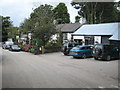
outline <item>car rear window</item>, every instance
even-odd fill
[[[13,45],[12,47],[19,47],[17,45]]]
[[[106,45],[105,44],[104,49],[109,51],[114,50],[120,49],[119,48],[113,45]]]
[[[99,48],[102,49],[104,47],[101,45],[95,45],[94,49],[95,48]]]
[[[73,49],[80,49],[84,46],[80,45],[76,45],[78,46],[73,47]]]

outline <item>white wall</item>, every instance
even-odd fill
[[[101,36],[94,36],[94,42],[97,41],[100,45],[101,41]],[[84,36],[73,36],[73,40],[76,39],[82,39],[82,41],[85,41]],[[67,33],[67,40],[71,40],[72,35],[71,34],[73,33]],[[58,36],[58,34],[56,34],[52,36],[52,40],[56,40]],[[95,42],[94,44],[96,44]],[[64,36],[64,35],[63,34],[63,36]],[[83,44],[84,46],[84,43]]]
[[[101,36],[94,36],[94,42],[97,41],[100,45],[101,43]],[[95,42],[94,44],[96,44]]]
[[[97,41],[100,45],[101,41],[101,36],[94,36],[94,41]],[[82,41],[85,41],[84,36],[73,36],[73,39],[82,39]],[[96,44],[95,42],[94,44]]]
[[[73,40],[76,39],[82,39],[83,42],[85,42],[84,36],[73,36]],[[84,45],[86,43],[81,44]]]
[[[73,33],[67,33],[67,39],[70,40],[71,40],[71,34]]]
[[[73,39],[82,39],[84,42],[84,36],[73,36]]]
[[[120,40],[120,23],[118,23],[118,40]]]
[[[56,40],[58,36],[58,34],[54,34],[56,35],[52,35],[51,39],[52,37],[52,40]]]
[[[73,36],[73,39],[82,39],[84,42],[84,36]],[[72,35],[71,34],[73,33],[67,33],[67,39],[70,40],[71,40]]]

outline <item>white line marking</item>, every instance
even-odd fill
[[[111,86],[115,88],[120,88],[118,86],[112,85]]]
[[[98,86],[98,88],[104,88],[106,87]]]

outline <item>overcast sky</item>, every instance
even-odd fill
[[[77,10],[72,7],[70,3],[71,3],[72,0],[1,0],[0,2],[0,6],[1,10],[0,11],[0,15],[5,16],[10,16],[12,21],[13,21],[13,25],[15,26],[19,26],[21,22],[23,22],[26,17],[27,19],[32,11],[32,8],[35,8],[41,4],[49,4],[55,7],[57,5],[61,2],[64,2],[66,5],[68,9],[68,11],[70,15],[70,19],[73,24],[75,21],[75,17],[77,14]]]

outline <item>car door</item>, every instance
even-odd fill
[[[91,46],[87,46],[86,48],[87,52],[86,50],[87,56],[92,56],[92,47]]]
[[[84,55],[84,53],[87,57],[88,56],[87,49],[85,45],[84,47],[80,48],[81,54]]]

